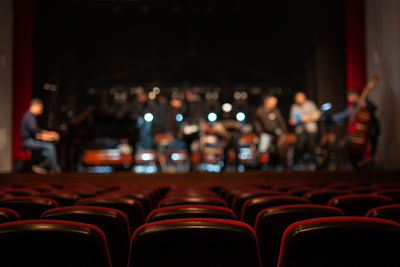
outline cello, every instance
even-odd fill
[[[349,128],[349,132],[352,136],[350,146],[350,155],[353,160],[357,162],[361,161],[364,155],[367,145],[368,137],[368,133],[372,114],[370,110],[366,106],[366,101],[368,96],[371,91],[375,88],[379,81],[379,75],[375,74],[372,79],[367,84],[364,88],[359,98],[358,105],[358,112],[356,118],[352,121],[350,121]]]

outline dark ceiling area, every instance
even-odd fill
[[[272,1],[247,1],[243,0],[219,1],[94,1],[87,0],[63,1],[37,0],[35,10],[35,33],[34,94],[57,102],[56,106],[69,105],[80,111],[87,105],[89,88],[109,88],[115,86],[129,87],[134,86],[154,86],[167,87],[187,85],[219,86],[225,94],[230,94],[239,86],[246,88],[259,85],[264,91],[271,87],[281,87],[286,97],[291,97],[295,90],[308,90],[317,69],[313,63],[317,55],[315,48],[322,43],[337,47],[338,57],[344,57],[344,1],[319,1],[315,0],[299,1],[292,0]],[[57,96],[49,96],[43,88],[44,83],[56,85],[58,89]],[[344,76],[344,68],[338,75]]]

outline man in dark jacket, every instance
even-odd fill
[[[32,99],[30,105],[29,109],[24,115],[21,125],[21,135],[22,143],[25,149],[40,149],[42,157],[45,159],[38,164],[32,166],[32,170],[37,173],[42,174],[46,174],[48,170],[53,173],[56,173],[60,171],[60,168],[57,162],[56,151],[55,145],[51,142],[59,139],[59,135],[57,132],[44,130],[38,126],[36,117],[43,113],[43,102],[39,99]]]
[[[276,151],[283,167],[287,167],[287,152],[288,148],[287,139],[287,127],[282,115],[278,107],[277,108],[278,99],[274,96],[268,95],[264,98],[263,105],[259,107],[256,111],[254,125],[256,133],[259,135],[259,153],[261,154],[270,152],[275,145]]]

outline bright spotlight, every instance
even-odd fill
[[[152,122],[154,117],[153,118],[153,114],[151,113],[146,113],[144,116],[144,120],[147,122]]]
[[[238,112],[236,115],[236,117],[237,121],[242,122],[244,121],[246,117],[244,113],[242,112]]]
[[[224,103],[222,106],[222,110],[227,113],[231,111],[232,109],[232,105],[229,103]]]
[[[327,111],[331,109],[332,107],[332,105],[329,101],[328,103],[324,103],[321,107],[322,111]]]
[[[215,122],[217,119],[217,114],[213,112],[212,112],[208,114],[208,120],[211,122]]]
[[[181,114],[177,114],[176,117],[176,121],[178,122],[182,122],[183,118],[183,115]]]

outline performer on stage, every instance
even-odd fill
[[[136,139],[131,142],[136,143],[136,150],[145,150],[152,149],[153,147],[152,127],[153,123],[151,122],[147,122],[144,118],[145,113],[152,113],[152,110],[148,103],[147,93],[142,90],[136,96],[131,106],[131,117],[134,122],[135,120],[137,133]]]
[[[316,105],[313,101],[307,99],[305,93],[301,92],[297,92],[295,95],[295,103],[291,106],[290,113],[290,117],[289,121],[290,125],[295,126],[295,132],[297,136],[297,140],[295,146],[294,159],[294,163],[302,163],[303,157],[307,151],[310,157],[311,163],[315,165],[314,152],[317,145],[318,131],[318,127],[317,122],[320,116],[320,113]]]
[[[183,101],[181,99],[177,98],[172,98],[169,103],[165,110],[164,125],[165,132],[175,138],[175,142],[173,144],[173,148],[176,150],[180,150],[185,149],[185,145],[180,127],[180,123],[177,119],[177,115],[178,116],[182,114]]]
[[[375,115],[375,112],[377,109],[376,105],[367,98],[367,93],[365,94],[365,98],[360,96],[358,89],[353,89],[348,91],[347,95],[347,99],[350,104],[346,109],[332,116],[332,121],[337,123],[343,121],[347,120],[347,133],[345,141],[346,145],[350,148],[353,136],[356,131],[356,121],[360,111],[360,107],[364,107],[369,111],[370,115],[366,137],[366,141],[370,142],[371,146],[369,152],[365,161],[361,159],[351,159],[355,161],[356,167],[361,167],[368,163],[373,162],[376,151],[379,136],[380,132],[380,125],[378,120]],[[371,90],[375,85],[375,80],[366,85],[365,90]]]
[[[52,173],[60,172],[60,168],[57,162],[57,159],[55,145],[51,142],[54,141],[59,140],[59,133],[52,131],[43,130],[38,126],[36,117],[43,113],[43,102],[39,99],[36,98],[31,100],[29,110],[25,114],[22,121],[21,129],[21,133],[22,143],[24,148],[31,149],[40,149],[42,155],[44,159],[38,164],[32,166],[32,170],[37,173],[41,174],[45,174],[49,171]]]
[[[258,149],[260,154],[270,153],[271,149],[271,145],[275,147],[276,153],[278,154],[280,162],[285,169],[287,166],[287,154],[288,150],[287,137],[287,127],[280,110],[277,106],[278,100],[275,96],[268,95],[264,97],[263,105],[256,110],[256,114],[254,123],[255,131],[259,136],[259,147]]]

